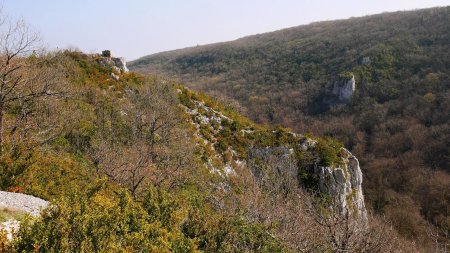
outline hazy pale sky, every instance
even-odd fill
[[[111,49],[114,55],[125,57],[128,61],[142,56],[162,51],[235,39],[248,35],[267,32],[317,21],[347,18],[390,11],[405,10],[450,5],[450,0],[287,0],[121,0],[3,0],[3,11],[12,18],[22,18],[42,35],[45,42],[52,48],[76,47],[86,52],[98,52],[104,49]]]

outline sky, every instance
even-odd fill
[[[128,61],[147,55],[163,51],[236,39],[245,36],[306,24],[317,21],[341,19],[391,11],[406,10],[450,5],[450,0],[300,0],[125,0],[3,0],[3,12],[11,19],[24,19],[35,31],[39,33],[49,48],[77,48],[88,53],[100,52],[105,49],[110,49],[114,55],[124,57]]]

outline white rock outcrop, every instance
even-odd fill
[[[0,209],[6,208],[11,209],[20,210],[24,212],[28,213],[34,216],[38,216],[41,210],[48,206],[48,202],[42,199],[33,196],[20,193],[16,193],[0,191]]]
[[[367,57],[362,57],[360,62],[361,62],[362,65],[368,65],[372,62],[371,61],[370,57],[369,57],[365,56]]]
[[[110,67],[116,74],[120,74],[129,72],[129,70],[126,65],[126,62],[124,58],[116,57],[112,57],[111,51],[107,50],[104,50],[100,56],[99,63],[104,67]]]
[[[342,77],[338,80],[334,82],[333,87],[332,94],[336,96],[339,102],[349,102],[353,96],[356,87],[354,75],[353,74],[349,77],[344,78]]]
[[[120,57],[121,58],[113,58],[115,57],[111,58],[114,63],[114,67],[115,66],[120,69],[120,70],[125,73],[130,71],[129,70],[128,68],[127,68],[125,59]]]
[[[319,191],[326,193],[335,198],[341,212],[349,211],[351,213],[356,213],[365,220],[367,219],[367,211],[365,206],[362,185],[363,178],[361,168],[360,168],[358,159],[354,156],[346,149],[342,148],[344,154],[343,161],[343,165],[335,168],[329,167],[317,166],[313,172],[318,176],[319,182]]]
[[[20,211],[29,214],[33,216],[38,216],[41,210],[46,208],[48,206],[48,202],[42,199],[29,195],[18,193],[0,191],[0,211],[5,209],[15,211]],[[0,224],[0,228],[5,230],[9,239],[12,239],[12,235],[13,231],[17,231],[20,224],[18,220],[11,219]]]

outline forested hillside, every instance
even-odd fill
[[[213,98],[190,90],[170,80],[127,72],[117,67],[111,58],[96,54],[88,55],[75,51],[48,52],[44,51],[27,56],[9,55],[4,63],[8,71],[3,84],[10,93],[3,93],[5,100],[2,125],[3,129],[0,158],[0,190],[31,194],[51,202],[38,218],[21,217],[20,229],[14,233],[11,241],[0,228],[0,252],[325,252],[362,252],[413,251],[434,245],[417,246],[401,237],[380,217],[366,213],[359,179],[352,180],[360,170],[356,158],[334,139],[295,134],[285,129],[260,126],[247,119],[228,106],[215,102]],[[317,167],[323,170],[344,172],[342,180],[333,184],[314,171]],[[323,186],[334,187],[350,186],[350,182],[357,185],[342,193],[324,190]],[[0,213],[1,223],[5,215],[15,210],[1,209]]]
[[[130,63],[130,68],[143,73],[151,73],[176,79],[190,87],[220,97],[256,122],[289,127],[295,131],[331,136],[339,140],[360,158],[365,178],[364,190],[369,209],[386,216],[403,236],[424,243],[430,235],[448,237],[450,222],[450,163],[449,158],[450,136],[450,7],[412,11],[389,13],[345,20],[321,22],[243,38],[234,41],[184,49],[147,56]],[[352,99],[345,103],[331,102],[333,83],[343,75],[354,75],[356,86]],[[433,230],[428,227],[429,223],[434,224]]]

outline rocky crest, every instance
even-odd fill
[[[0,191],[0,208],[7,208],[20,210],[35,216],[39,215],[41,209],[47,207],[48,202],[42,199],[33,196],[20,193],[16,193]]]
[[[113,78],[116,80],[119,80],[119,75],[123,73],[127,73],[129,71],[126,65],[126,62],[124,58],[116,57],[112,57],[111,51],[109,50],[104,50],[100,56],[99,61],[100,65],[104,67],[108,67],[112,69],[111,76]]]
[[[236,148],[231,145],[225,147],[226,151],[221,153],[216,148],[223,137],[219,135],[224,131],[223,121],[233,124],[234,120],[226,116],[220,111],[207,106],[203,101],[196,100],[191,98],[192,103],[190,108],[183,106],[184,110],[188,114],[195,129],[195,134],[202,146],[207,147],[215,155],[210,155],[205,162],[211,173],[219,174],[224,180],[230,176],[238,176],[239,169],[248,169],[257,180],[264,180],[272,176],[272,181],[281,183],[281,179],[287,177],[295,181],[301,168],[296,161],[296,149],[306,153],[310,152],[319,159],[316,148],[318,141],[292,132],[287,132],[288,137],[292,140],[291,144],[283,143],[267,146],[247,145],[245,149],[247,153],[244,159],[240,159]],[[337,205],[341,213],[349,212],[367,220],[367,215],[362,188],[362,172],[357,158],[346,149],[342,148],[339,155],[340,162],[330,167],[320,166],[319,160],[307,167],[308,172],[317,180],[317,189],[331,197]],[[239,131],[240,138],[254,139],[259,133],[251,127],[244,126]],[[301,186],[303,182],[297,181],[297,187]],[[229,153],[228,161],[223,153]],[[273,131],[270,135],[276,135],[277,131]],[[183,93],[182,89],[178,91],[179,95]]]

